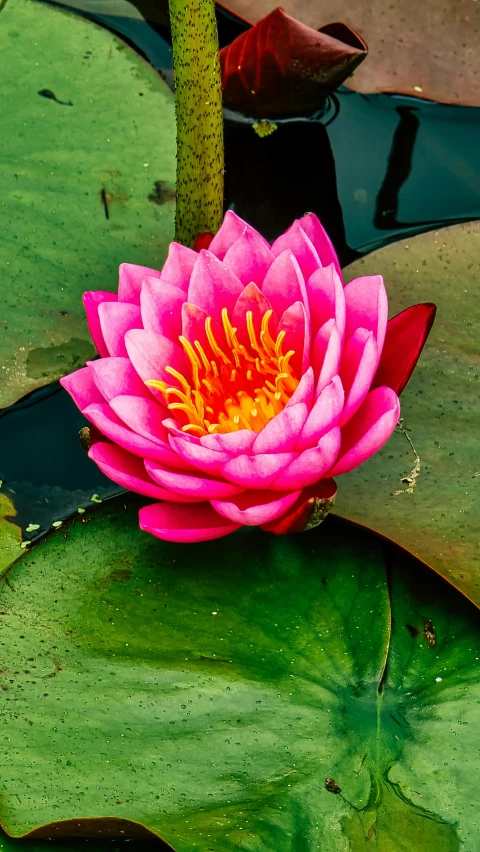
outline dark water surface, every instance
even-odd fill
[[[444,225],[480,217],[480,108],[451,106],[398,95],[362,95],[341,87],[314,116],[279,120],[274,134],[260,139],[252,128],[255,121],[227,110],[225,124],[226,204],[272,240],[305,211],[316,212],[329,232],[344,265],[357,256],[393,240]],[[69,8],[122,36],[146,58],[173,89],[172,54],[169,42],[167,0],[69,0],[47,3]],[[220,46],[226,45],[247,28],[246,23],[217,6]]]
[[[441,226],[480,217],[480,178],[479,161],[480,109],[436,104],[405,96],[383,95],[363,96],[342,87],[316,115],[278,121],[276,131],[262,139],[254,132],[252,120],[234,113],[225,114],[226,204],[272,240],[307,210],[316,212],[330,233],[343,264],[393,240]],[[4,482],[2,490],[12,498],[22,527],[39,523],[42,530],[90,503],[94,493],[102,499],[117,493],[119,488],[106,479],[82,451],[76,435],[85,422],[67,395],[57,384],[33,393],[0,414],[0,478]],[[172,87],[173,79],[166,3],[140,0],[134,5],[126,0],[74,0],[65,5],[124,37],[144,55]],[[244,29],[246,25],[222,9],[218,11],[220,43],[227,44]]]

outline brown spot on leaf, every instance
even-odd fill
[[[122,583],[127,582],[131,579],[132,575],[132,571],[129,569],[115,569],[108,575],[108,579],[113,582],[118,582]]]
[[[153,190],[149,193],[148,198],[151,202],[161,206],[170,201],[175,201],[176,195],[175,189],[168,187],[164,181],[159,180],[155,181]]]
[[[330,777],[328,777],[325,782],[325,788],[330,792],[334,794],[340,794],[341,792],[341,788],[339,787],[334,779]]]
[[[61,375],[65,375],[81,367],[96,354],[93,344],[85,339],[73,338],[63,344],[33,348],[28,354],[26,361],[26,374],[28,378],[35,379],[47,378],[54,379]]]
[[[45,676],[44,675],[42,679],[47,679],[55,677],[58,673],[60,673],[63,669],[61,662],[58,660],[54,660],[54,671]]]
[[[424,633],[425,637],[428,647],[433,648],[436,646],[436,635],[435,630],[431,621],[432,620],[426,620],[424,624]]]

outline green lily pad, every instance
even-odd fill
[[[2,742],[9,742],[3,756],[0,819],[9,835],[21,836],[46,823],[53,834],[61,820],[93,816],[131,819],[158,833],[179,852],[245,850],[267,852],[362,849],[375,837],[375,849],[438,852],[479,848],[480,830],[473,805],[479,780],[474,748],[480,716],[479,615],[474,605],[406,553],[372,534],[334,517],[315,530],[297,536],[275,537],[249,527],[219,541],[190,546],[159,542],[138,530],[137,498],[124,501],[101,506],[27,552],[9,571],[10,585],[1,587],[3,666]]]
[[[478,330],[480,325],[479,290],[480,223],[468,223],[451,227],[390,245],[354,263],[345,270],[346,281],[363,274],[380,273],[384,276],[392,315],[417,302],[432,301],[438,305],[436,320],[418,365],[401,399],[403,424],[419,458],[420,470],[416,477],[416,456],[404,433],[397,430],[383,450],[357,470],[338,480],[336,511],[395,540],[433,567],[480,605],[480,527],[479,516],[480,482],[479,426],[480,420],[480,346]]]
[[[8,496],[0,492],[0,574],[19,556],[22,554],[21,543],[21,531],[18,526],[14,523],[14,519],[16,512]]]
[[[2,84],[0,90],[0,111],[6,119],[0,155],[1,200],[0,209],[2,288],[3,297],[0,312],[0,407],[6,406],[34,388],[58,378],[81,365],[94,354],[81,303],[81,292],[90,289],[116,290],[119,264],[126,261],[154,267],[164,261],[169,240],[173,237],[175,162],[175,124],[173,95],[147,63],[120,40],[97,26],[69,13],[25,0],[16,0],[3,6],[0,15],[0,41],[2,45]]]

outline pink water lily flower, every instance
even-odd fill
[[[261,235],[232,212],[228,212],[209,246],[198,252],[173,242],[161,271],[128,264],[121,265],[118,294],[99,291],[85,293],[84,303],[91,334],[101,357],[61,381],[88,420],[96,427],[89,455],[106,475],[123,487],[158,501],[140,510],[140,528],[166,540],[191,542],[222,537],[245,525],[257,525],[274,532],[286,532],[305,524],[303,508],[315,498],[332,498],[337,488],[333,479],[354,469],[382,447],[392,433],[400,415],[398,396],[410,377],[434,318],[434,305],[416,305],[387,322],[387,296],[381,275],[360,277],[344,286],[338,261],[330,240],[314,213],[297,221],[270,246]]]

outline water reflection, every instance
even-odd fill
[[[254,121],[230,112],[226,122],[226,205],[247,218],[268,237],[274,239],[294,217],[310,210],[318,214],[329,231],[344,265],[359,255],[400,237],[480,216],[480,178],[477,140],[480,132],[480,109],[432,103],[407,96],[385,95],[363,95],[341,87],[326,107],[313,116],[278,121],[275,133],[260,140],[253,128]],[[168,30],[168,0],[66,0],[61,4],[109,28],[129,41],[173,87],[172,56]],[[220,46],[227,45],[249,25],[217,5]]]

